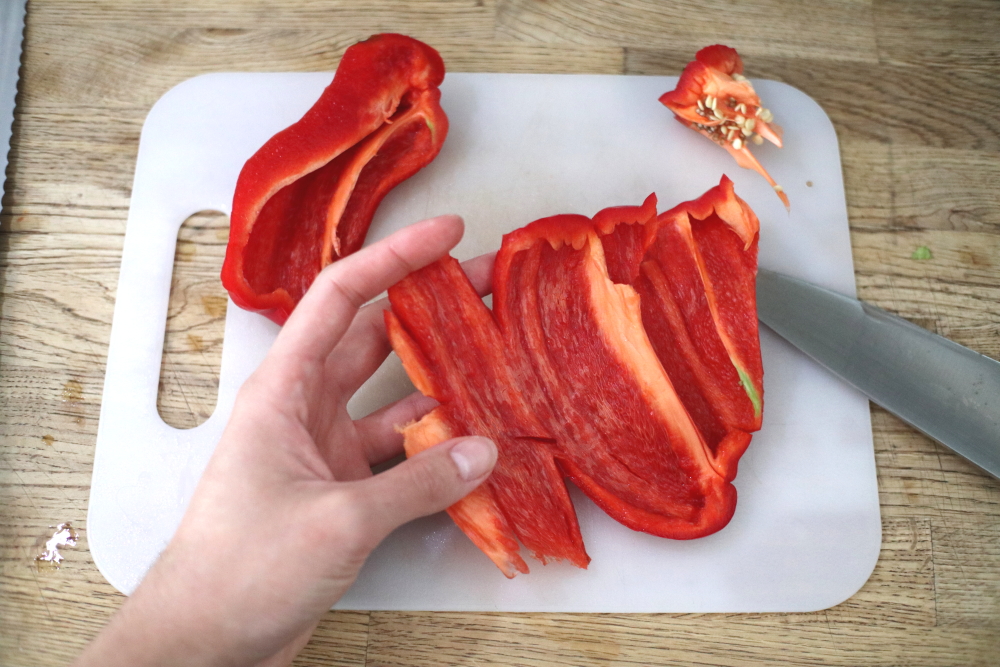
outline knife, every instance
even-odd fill
[[[785,275],[761,269],[757,277],[757,308],[760,321],[843,380],[910,425],[1000,479],[1000,363],[869,304]]]
[[[0,194],[3,194],[6,167],[11,136],[22,44],[26,4],[26,0],[0,0]]]

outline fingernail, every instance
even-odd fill
[[[491,440],[481,437],[468,437],[451,448],[450,454],[462,478],[467,481],[479,478],[491,470],[497,458],[497,450],[495,445]]]

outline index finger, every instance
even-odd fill
[[[409,274],[443,257],[462,237],[464,226],[461,217],[448,215],[433,218],[413,224],[370,246],[331,264],[318,275],[281,330],[272,350],[276,354],[291,354],[322,363],[346,332],[359,308],[364,304]]]
[[[360,310],[332,353],[338,360],[336,374],[336,379],[343,392],[343,400],[348,400],[358,389],[379,367],[391,351],[385,326],[384,311],[390,308],[388,299],[384,298],[366,305]],[[462,262],[462,268],[480,297],[489,294],[492,289],[492,271],[496,253],[490,253]]]

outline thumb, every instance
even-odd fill
[[[497,459],[497,447],[492,441],[484,437],[472,436],[446,441],[421,452],[387,471],[358,483],[363,489],[360,501],[366,505],[365,514],[372,530],[378,533],[380,540],[401,525],[417,518],[443,510],[463,498],[485,481],[493,469]]]

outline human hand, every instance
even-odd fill
[[[349,399],[390,353],[383,322],[384,301],[360,306],[411,272],[445,255],[462,237],[461,219],[447,215],[415,224],[324,269],[291,315],[261,366],[241,388],[229,422],[172,541],[130,599],[75,664],[80,665],[287,665],[308,640],[319,618],[348,589],[371,550],[395,528],[415,518],[446,509],[485,480],[496,461],[496,447],[486,438],[460,438],[435,446],[376,476],[370,468],[402,452],[402,440],[395,427],[420,417],[437,403],[417,393],[354,422],[345,410]],[[465,264],[472,282],[481,293],[488,291],[492,259],[484,256]]]

